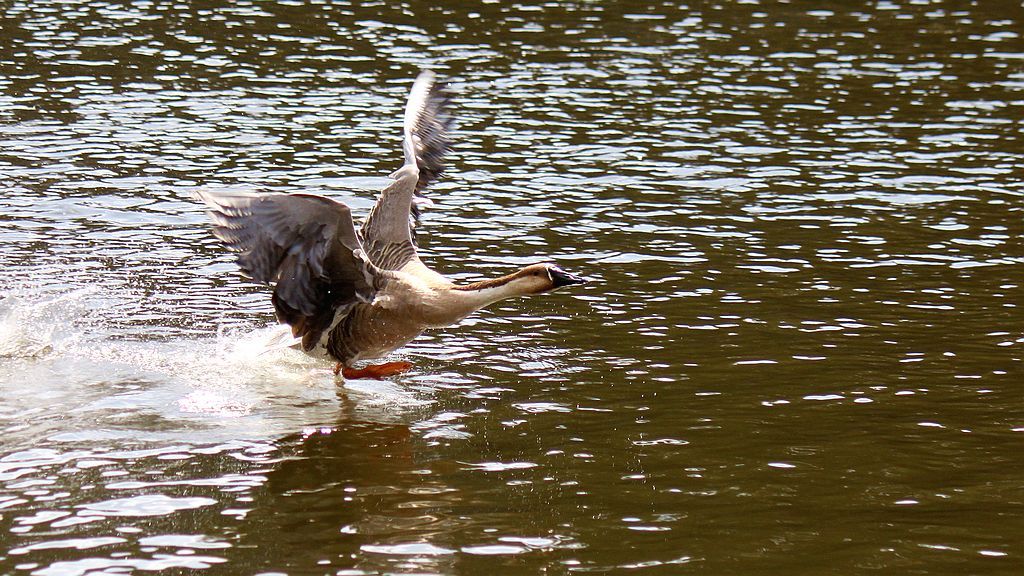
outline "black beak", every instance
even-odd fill
[[[559,288],[567,286],[587,284],[588,280],[569,273],[557,267],[549,267],[549,272],[554,288]]]

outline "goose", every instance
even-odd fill
[[[429,184],[441,175],[451,143],[449,135],[454,120],[448,109],[452,95],[431,71],[422,71],[414,81],[404,113],[403,163],[383,190],[358,231],[348,205],[320,195],[205,190],[197,192],[213,222],[212,233],[236,254],[240,272],[258,282],[274,285],[271,301],[278,321],[289,325],[300,349],[312,355],[327,356],[337,361],[333,373],[345,379],[381,379],[411,370],[411,362],[395,361],[356,367],[356,363],[381,358],[403,346],[427,330],[446,327],[491,304],[507,298],[539,294],[588,282],[550,262],[534,264],[502,277],[460,285],[425,265],[418,256],[415,229],[422,205],[431,204],[424,194]]]

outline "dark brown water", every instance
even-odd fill
[[[1018,1],[790,3],[421,3],[10,2],[0,10],[0,573],[54,575],[115,573],[462,574],[1024,574],[1024,74],[1024,9]],[[425,259],[443,272],[470,281],[545,259],[597,280],[579,290],[498,305],[455,328],[423,337],[397,354],[417,368],[396,381],[335,384],[328,366],[276,346],[267,290],[245,283],[211,235],[190,191],[207,186],[329,194],[364,214],[387,173],[399,165],[400,108],[418,69],[432,68],[453,82],[460,120],[456,150],[422,228]]]

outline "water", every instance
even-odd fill
[[[397,573],[1016,574],[1024,570],[1022,333],[1024,16],[1019,2],[856,2],[825,8],[769,1],[685,6],[653,2],[421,4],[13,2],[0,6],[0,572],[17,574],[154,573]],[[426,66],[452,80],[460,122],[450,172],[434,189],[420,239],[427,262],[466,282],[548,259],[596,281],[564,293],[503,303],[449,330],[429,334],[394,355],[417,366],[393,381],[334,383],[329,364],[293,352],[274,324],[267,291],[240,279],[189,193],[204,186],[329,194],[364,214],[386,175],[398,165],[401,106],[414,74]]]

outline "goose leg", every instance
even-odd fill
[[[335,374],[340,373],[346,379],[355,379],[366,378],[379,380],[387,377],[403,373],[411,369],[413,365],[411,363],[403,361],[397,361],[376,365],[368,365],[359,369],[346,366],[342,363],[338,363],[335,367]]]

